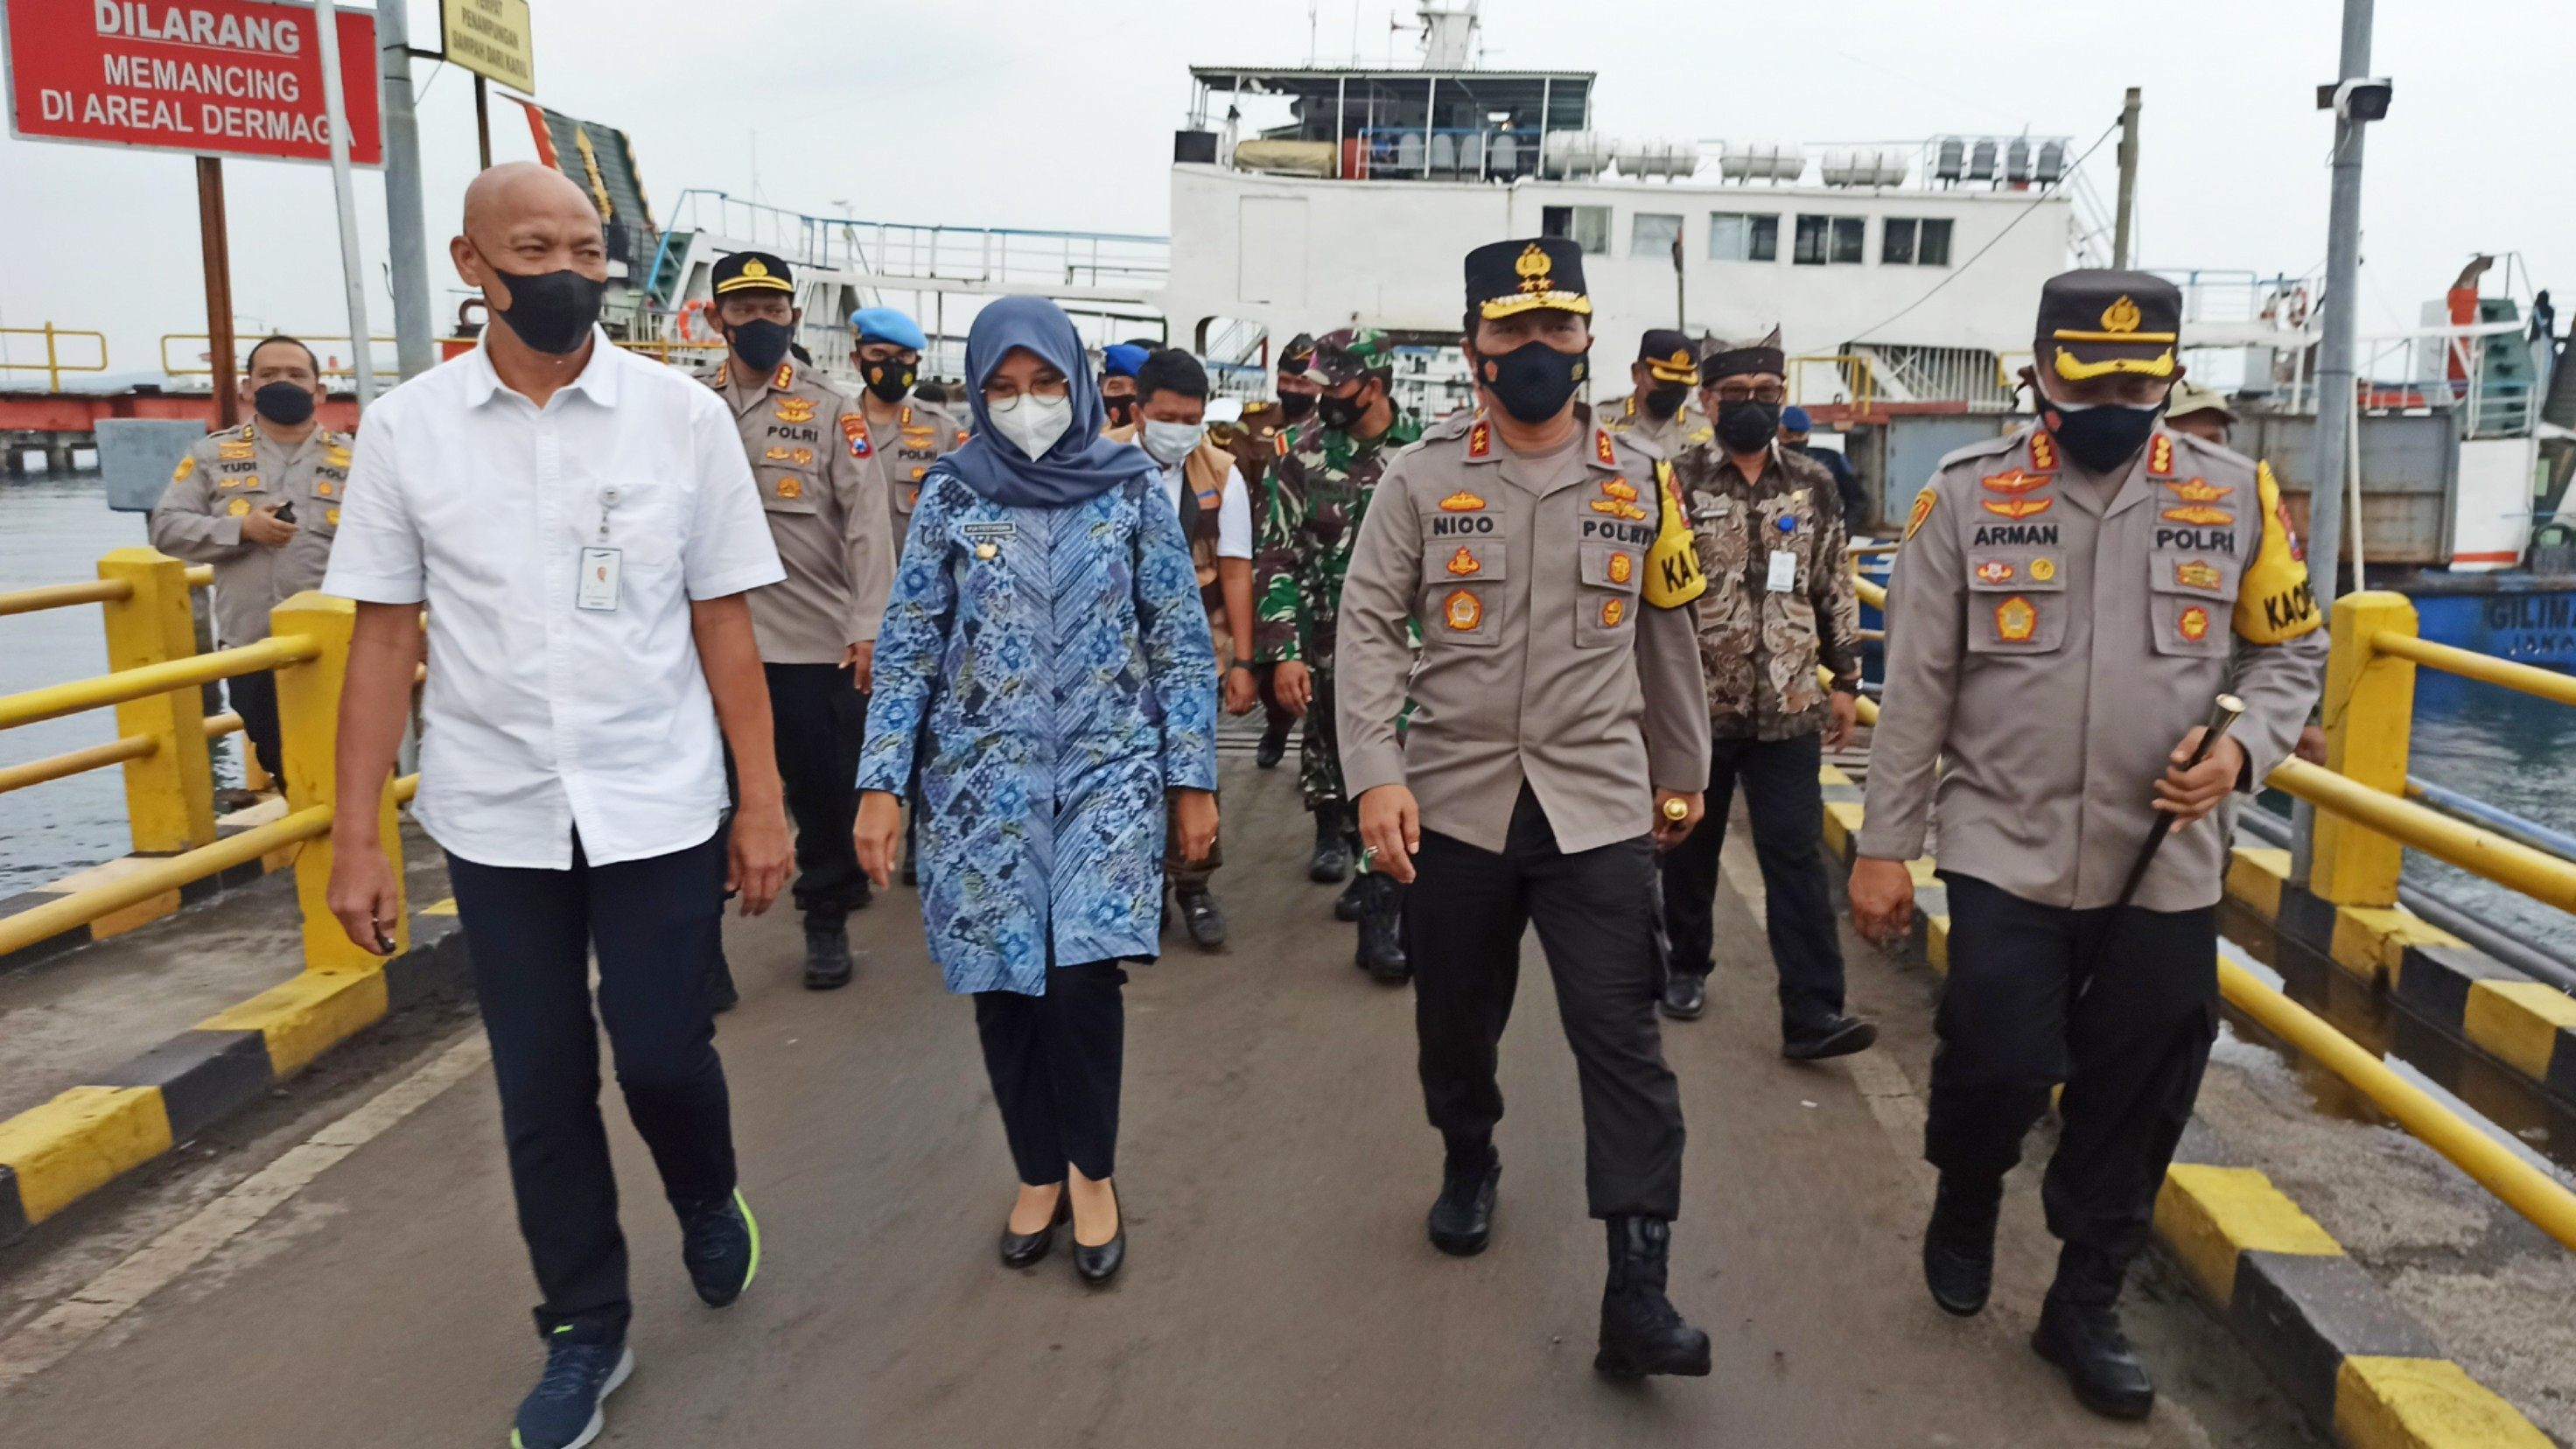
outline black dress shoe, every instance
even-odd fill
[[[1226,916],[1208,891],[1175,892],[1175,903],[1193,942],[1203,949],[1215,950],[1225,945],[1228,932]]]
[[[1705,974],[1672,969],[1668,974],[1658,1007],[1665,1016],[1681,1020],[1698,1020],[1705,1011]]]
[[[1002,1264],[1008,1268],[1023,1268],[1031,1266],[1045,1258],[1052,1249],[1056,1228],[1070,1221],[1069,1195],[1064,1184],[1058,1184],[1059,1194],[1057,1206],[1048,1225],[1035,1233],[1021,1234],[1011,1231],[1007,1219],[1000,1237],[1000,1256]]]
[[[1489,1155],[1481,1162],[1449,1162],[1444,1171],[1443,1189],[1428,1215],[1428,1234],[1433,1245],[1446,1254],[1464,1257],[1479,1254],[1488,1244],[1500,1173],[1499,1157]]]
[[[1368,872],[1360,878],[1362,909],[1359,919],[1355,963],[1380,984],[1401,985],[1409,981],[1412,974],[1403,939],[1402,918],[1405,886],[1382,872]]]
[[[1280,722],[1266,727],[1261,737],[1256,752],[1256,767],[1265,770],[1274,769],[1284,757],[1289,729],[1288,722]]]
[[[854,963],[844,927],[817,929],[809,926],[806,932],[806,957],[803,975],[804,985],[811,990],[829,990],[846,986],[853,979]]]
[[[1360,920],[1366,908],[1366,886],[1367,874],[1356,874],[1335,901],[1333,911],[1336,921],[1352,923]]]
[[[1874,1022],[1846,1015],[1837,1015],[1810,1033],[1802,1033],[1784,1042],[1782,1054],[1786,1059],[1814,1061],[1854,1054],[1873,1046],[1878,1036]]]
[[[1119,1228],[1108,1244],[1090,1246],[1075,1242],[1073,1251],[1077,1272],[1085,1282],[1094,1285],[1104,1284],[1118,1273],[1123,1265],[1126,1246],[1123,1206],[1119,1206]],[[1116,1190],[1112,1183],[1113,1206],[1117,1206]]]
[[[2000,1179],[1975,1182],[1947,1172],[1941,1176],[1932,1215],[1923,1240],[1922,1259],[1926,1284],[1937,1306],[1954,1316],[1974,1316],[1986,1306],[1991,1291],[1995,1238],[2002,1188]]]
[[[1670,1225],[1664,1220],[1637,1215],[1608,1218],[1609,1269],[1604,1292],[1596,1371],[1615,1377],[1631,1378],[1652,1375],[1706,1376],[1711,1370],[1710,1340],[1705,1332],[1685,1322],[1666,1297]]]
[[[1310,860],[1309,878],[1316,883],[1339,883],[1350,873],[1352,861],[1337,807],[1315,811],[1316,836],[1313,854]]]

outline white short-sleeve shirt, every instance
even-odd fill
[[[734,422],[714,391],[665,365],[619,349],[597,331],[589,363],[541,409],[500,381],[480,347],[394,388],[367,410],[323,592],[368,603],[428,605],[428,664],[416,819],[445,850],[491,866],[569,869],[575,831],[591,864],[651,858],[705,842],[727,808],[720,733],[692,634],[691,602],[737,594],[784,577]],[[576,607],[588,549],[614,550],[617,591],[613,610]]]

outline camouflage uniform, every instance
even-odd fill
[[[1827,692],[1815,675],[1820,664],[1848,688],[1856,688],[1860,673],[1857,600],[1845,556],[1845,531],[1833,477],[1820,463],[1776,445],[1759,481],[1748,484],[1717,445],[1708,442],[1683,452],[1674,465],[1689,509],[1707,589],[1697,605],[1701,649],[1715,736],[1782,740],[1820,731],[1827,718]],[[1774,552],[1795,558],[1794,581],[1786,591],[1768,587]]]
[[[1420,439],[1420,425],[1400,415],[1384,434],[1364,440],[1321,425],[1302,425],[1282,435],[1259,527],[1255,583],[1255,652],[1260,663],[1303,662],[1314,675],[1314,700],[1300,749],[1300,784],[1310,811],[1345,804],[1337,745],[1330,728],[1330,694],[1337,620],[1345,574],[1375,487],[1394,454]]]

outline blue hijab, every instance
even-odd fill
[[[1090,373],[1079,337],[1068,316],[1054,302],[1038,297],[1004,297],[982,308],[972,322],[966,348],[967,397],[976,427],[967,443],[939,460],[932,472],[951,472],[983,498],[1002,506],[1069,508],[1132,479],[1157,479],[1160,468],[1141,448],[1102,437],[1106,417],[1097,382]],[[1025,348],[1066,375],[1072,411],[1072,424],[1042,458],[1030,459],[993,427],[983,388],[1003,359],[1015,348]]]

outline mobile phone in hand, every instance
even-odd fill
[[[294,515],[294,507],[291,500],[280,505],[274,512],[274,517],[280,521],[290,524],[295,524],[297,520]]]

